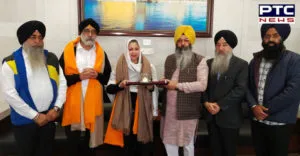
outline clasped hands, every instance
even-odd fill
[[[35,123],[39,126],[40,126],[40,127],[45,125],[49,122],[53,121],[59,116],[59,112],[58,112],[53,109],[52,109],[50,110],[49,110],[47,114],[39,113],[38,114],[34,119]]]
[[[80,74],[80,78],[81,80],[90,79],[96,79],[98,75],[97,71],[96,71],[92,68],[85,68]]]
[[[263,120],[268,117],[267,110],[268,112],[268,108],[267,108],[262,105],[258,105],[260,104],[256,105],[253,107],[252,108],[253,113],[256,118],[256,119],[261,120]]]
[[[209,112],[209,113],[213,115],[217,114],[220,110],[220,106],[215,102],[205,102],[204,105]]]

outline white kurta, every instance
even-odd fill
[[[96,49],[95,44],[90,50],[86,50],[80,45],[82,44],[77,44],[76,55],[76,63],[79,73],[84,72],[82,71],[86,68],[93,68],[95,64],[96,58]],[[89,147],[94,148],[102,144],[103,144],[104,132],[104,118],[103,113],[101,116],[97,116],[95,120],[95,128],[93,133],[90,133],[90,136]],[[72,124],[71,126],[71,130],[74,131],[78,130],[81,131],[85,131],[86,129],[84,121],[84,102],[87,89],[89,81],[89,79],[87,79],[81,81],[82,93],[82,100],[80,104],[81,110],[80,108],[81,115],[80,113],[81,121],[81,122],[77,124]],[[105,61],[103,61],[102,71],[104,68]]]
[[[33,119],[38,113],[38,112],[42,112],[48,110],[52,100],[53,96],[53,91],[48,72],[46,66],[43,67],[33,72],[26,52],[22,51],[23,56],[26,70],[26,74],[28,82],[28,88],[34,103],[37,109],[37,111],[32,108],[27,104],[24,101],[19,95],[16,89],[15,90],[15,85],[14,74],[12,70],[6,62],[3,63],[2,68],[2,89],[4,93],[4,97],[7,103],[19,114],[29,119]],[[62,70],[59,66],[59,78],[58,95],[54,105],[61,108],[66,98],[66,81]]]

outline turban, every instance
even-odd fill
[[[273,28],[275,28],[281,37],[283,41],[286,40],[289,35],[291,31],[291,28],[289,24],[263,24],[261,27],[261,38],[263,39],[265,35],[268,30],[268,29]]]
[[[189,40],[191,44],[194,44],[196,38],[196,34],[194,30],[191,26],[187,25],[180,25],[182,26],[178,26],[175,31],[174,38],[175,44],[176,44],[178,39],[184,34]]]
[[[80,22],[79,27],[79,33],[81,34],[84,28],[88,26],[89,25],[90,25],[94,28],[96,29],[98,35],[99,31],[100,27],[99,27],[98,23],[91,18],[87,18],[89,19],[86,19]]]
[[[36,30],[41,34],[43,38],[45,37],[46,29],[45,25],[41,22],[39,21],[34,20],[26,22],[19,27],[17,31],[17,35],[19,43],[22,45]]]
[[[216,45],[217,43],[219,40],[219,39],[223,37],[233,50],[233,48],[235,48],[238,42],[238,40],[236,36],[232,31],[228,30],[223,30],[219,31],[216,35],[215,34],[214,41]]]

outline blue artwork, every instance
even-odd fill
[[[101,30],[126,31],[133,31],[137,32],[146,31],[171,31],[175,30],[177,26],[182,25],[190,25],[198,32],[207,32],[208,13],[208,4],[207,0],[84,0],[82,8],[83,16],[82,18],[93,18],[101,26]]]

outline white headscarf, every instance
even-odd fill
[[[125,56],[128,66],[128,68],[139,73],[140,73],[142,67],[141,60],[141,52],[142,54],[141,50],[139,56],[138,60],[138,63],[136,64],[132,62],[129,54],[129,49],[128,49],[130,41],[135,40],[138,42],[137,39],[133,38],[132,38],[128,40],[126,44],[126,49]],[[138,44],[140,47],[139,43]]]

